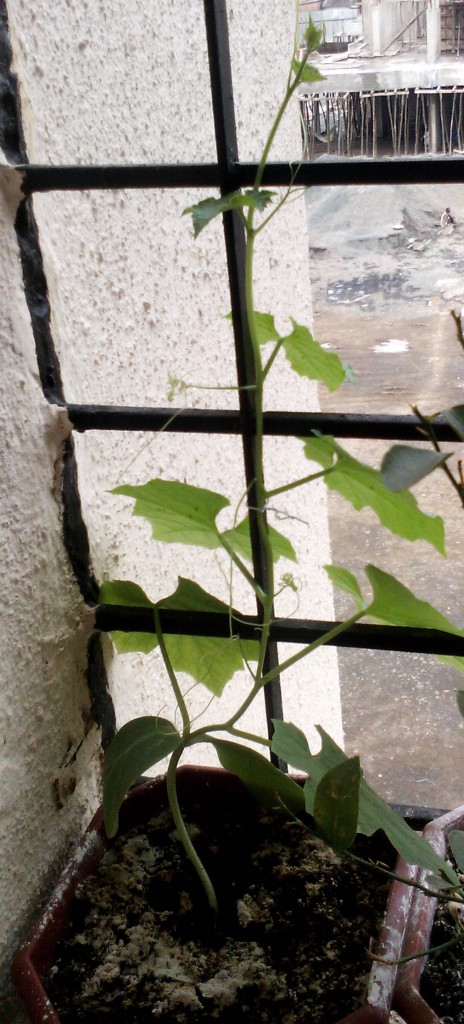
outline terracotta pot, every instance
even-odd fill
[[[42,980],[53,965],[56,946],[63,934],[71,914],[76,887],[82,879],[93,872],[110,844],[104,830],[102,810],[99,809],[78,845],[70,863],[63,873],[44,910],[15,957],[12,969],[13,978],[18,991],[27,1009],[32,1024],[60,1024],[59,1018],[48,997]],[[238,814],[245,801],[250,800],[238,779],[221,769],[184,766],[178,770],[179,799],[214,800],[236,804]],[[375,962],[371,972],[367,1002],[364,1006],[345,1017],[338,1024],[387,1024],[392,1000],[396,969]],[[391,887],[386,916],[376,951],[387,959],[395,959],[399,954],[412,892],[411,886],[396,882]],[[168,804],[164,777],[148,782],[133,790],[124,802],[120,815],[120,832],[128,831],[132,827],[166,808]],[[396,869],[403,875],[412,871],[401,862]]]
[[[426,964],[426,958],[422,957],[399,967],[395,994],[394,1007],[408,1024],[442,1024],[441,1020],[421,995],[421,976]],[[416,889],[411,902],[409,918],[406,929],[402,956],[414,954],[428,948],[434,921],[437,901]],[[447,855],[447,834],[454,829],[464,830],[464,805],[444,815],[427,825],[422,834],[442,857]],[[418,881],[427,882],[427,873],[421,870],[418,874]]]

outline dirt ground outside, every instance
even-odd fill
[[[464,186],[406,186],[321,187],[308,191],[307,198],[315,338],[351,365],[357,380],[331,396],[321,390],[320,401],[324,411],[406,413],[414,403],[426,414],[464,402],[464,354],[460,348],[450,310],[464,307]],[[346,750],[350,753],[360,750],[366,776],[388,800],[445,809],[463,801],[464,725],[456,708],[456,690],[464,688],[463,675],[428,656],[339,649]],[[430,601],[461,627],[464,623],[464,553],[461,539],[464,525],[464,510],[443,473],[438,472],[414,489],[423,511],[445,517],[447,560],[424,542],[409,543],[386,533],[368,510],[358,514],[341,498],[330,493],[330,527],[333,563],[345,566],[362,578],[362,567],[370,562],[393,573],[422,599]],[[368,441],[344,442],[351,452],[377,468],[388,445]],[[440,216],[449,206],[456,226],[440,230]],[[342,597],[336,597],[336,614],[341,617],[349,608]],[[448,445],[455,458],[464,458],[463,445]]]

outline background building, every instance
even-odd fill
[[[336,9],[326,6],[327,0],[322,0],[322,8],[313,11],[309,3],[300,4],[300,24],[304,27],[310,17],[324,29],[325,40],[316,63],[325,81],[302,86],[300,98],[307,139],[307,154],[310,159],[323,154],[346,156],[389,156],[462,153],[464,146],[463,102],[464,88],[464,66],[461,56],[464,43],[464,4],[459,0],[442,3],[435,0],[364,0],[356,25],[349,18],[355,9],[345,8],[334,36],[332,18]]]

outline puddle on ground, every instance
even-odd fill
[[[333,304],[351,305],[357,303],[362,304],[364,308],[376,309],[379,298],[385,300],[395,300],[407,298],[412,299],[417,296],[419,290],[408,282],[406,275],[400,271],[393,273],[373,273],[353,278],[349,280],[339,280],[331,282],[327,285],[327,302]]]
[[[395,354],[407,352],[410,347],[408,340],[395,339],[390,339],[380,342],[373,346],[371,350],[374,352],[378,352],[390,354]]]

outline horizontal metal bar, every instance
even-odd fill
[[[326,158],[312,162],[305,162],[300,165],[280,163],[269,164],[264,171],[263,186],[284,186],[290,184],[311,186],[350,185],[368,185],[410,183],[421,183],[462,182],[464,177],[464,162],[462,156],[433,157],[374,158]],[[240,185],[250,183],[249,173],[255,165],[240,164],[235,170],[237,180]]]
[[[71,404],[67,406],[68,416],[75,429],[83,432],[89,430],[160,431],[188,433],[240,434],[240,412],[231,410],[125,407]],[[383,440],[421,440],[419,420],[413,415],[390,415],[282,412],[270,411],[264,414],[264,433],[268,436],[288,436],[305,437],[315,430],[341,438],[367,438]],[[450,426],[440,417],[433,422],[438,441],[456,441],[456,436]]]
[[[356,624],[329,643],[333,646],[379,650],[452,655],[464,657],[464,638],[437,630],[361,624]],[[230,621],[228,613],[207,613],[160,610],[160,620],[163,631],[168,634],[230,637]],[[116,631],[154,633],[155,629],[152,609],[109,605],[99,605],[96,610],[96,629],[108,632]],[[271,639],[277,642],[287,642],[306,645],[318,639],[336,626],[337,622],[296,619],[278,619],[271,625]],[[260,628],[258,619],[252,616],[244,618],[234,616],[232,629],[243,639],[257,639]]]
[[[193,165],[176,164],[156,165],[63,165],[59,166],[39,165],[23,165],[16,167],[22,178],[22,190],[27,195],[36,192],[126,189],[168,189],[197,187],[208,188],[218,188],[220,180],[218,164],[212,163]]]
[[[429,156],[384,158],[330,158],[299,164],[269,163],[264,170],[263,186],[285,187],[292,183],[306,186],[415,183],[462,183],[464,176],[463,159],[460,155],[440,156]],[[53,166],[32,164],[16,166],[22,177],[22,190],[27,195],[35,192],[79,190],[112,189],[204,188],[218,187],[220,178],[218,164],[114,165],[71,165]],[[235,163],[228,167],[228,187],[232,190],[253,185],[258,167],[257,163]]]

